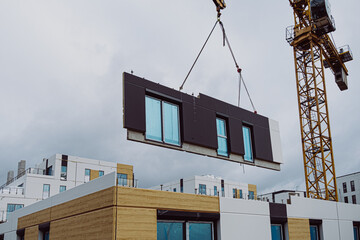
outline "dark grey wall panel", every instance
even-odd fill
[[[213,149],[218,149],[217,143],[216,126],[216,116],[215,112],[209,110],[191,103],[184,102],[182,103],[183,127],[183,142],[191,143],[197,145],[207,147]]]
[[[270,214],[271,222],[274,223],[281,223],[281,224],[286,222],[287,220],[287,211],[286,204],[273,203],[269,203],[270,210]]]
[[[242,124],[241,120],[230,117],[228,123],[229,121],[229,138],[231,139],[230,144],[230,148],[231,152],[236,154],[243,155],[245,154],[243,137],[242,128]]]
[[[145,89],[135,85],[129,83],[125,81],[123,87],[124,85],[124,128],[135,130],[141,132],[145,132]]]
[[[206,147],[212,149],[217,149],[216,116],[220,116],[227,121],[228,144],[229,152],[240,155],[244,155],[244,151],[242,131],[242,125],[245,124],[251,126],[253,138],[253,150],[254,158],[272,162],[273,158],[268,118],[240,108],[200,93],[199,97],[195,97],[127,73],[124,73],[124,127],[135,131],[144,133],[146,131],[145,126],[145,94],[152,95],[170,101],[177,103],[179,105],[181,122],[180,133],[182,142]]]

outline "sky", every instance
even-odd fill
[[[134,165],[135,175],[141,187],[148,187],[190,176],[209,174],[240,182],[256,184],[260,193],[286,189],[305,190],[293,53],[292,49],[285,40],[285,28],[293,24],[292,9],[287,1],[250,1],[226,0],[227,7],[222,13],[222,21],[258,113],[278,121],[280,126],[284,162],[279,172],[220,160],[128,141],[122,121],[122,73],[132,71],[136,75],[175,89],[179,88],[200,49],[216,20],[215,6],[211,0],[154,1],[132,0],[75,0],[33,0],[29,1],[1,0],[0,8],[0,181],[5,183],[8,170],[16,170],[18,161],[27,160],[27,167],[33,167],[43,159],[57,153]],[[326,83],[336,171],[338,176],[353,172],[360,171],[360,115],[359,111],[360,95],[360,70],[359,66],[360,46],[359,16],[360,4],[358,0],[331,1],[337,30],[333,35],[337,46],[349,44],[354,56],[354,61],[347,63],[349,90],[340,92],[330,71],[326,69]],[[183,89],[188,94],[203,93],[235,105],[238,97],[238,76],[228,49],[222,46],[222,32],[218,26]],[[241,107],[252,111],[247,95],[241,91]]]

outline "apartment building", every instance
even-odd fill
[[[256,185],[234,182],[235,181],[226,180],[220,177],[216,177],[212,175],[205,175],[201,176],[196,176],[185,178],[175,181],[155,186],[150,188],[150,189],[166,191],[205,195],[213,196],[217,196],[230,198],[249,199],[257,199],[257,194]]]
[[[360,204],[360,172],[357,172],[353,173],[337,177],[337,182],[339,197],[339,201],[346,203],[359,204]]]
[[[60,154],[56,154],[48,158],[45,158],[33,168],[25,168],[24,160],[19,163],[20,168],[17,177],[9,178],[7,182],[0,187],[0,222],[5,222],[8,214],[38,201],[43,200],[70,189],[112,172],[116,172],[120,185],[136,185],[133,175],[133,167],[128,165],[119,164],[112,162],[103,161]]]
[[[349,204],[291,196],[291,204],[281,204],[213,196],[135,188],[118,185],[117,174],[113,172],[99,178],[13,212],[6,223],[0,224],[0,240],[16,239],[35,240],[50,239],[54,240],[79,239],[107,239],[111,240],[124,239],[156,239],[160,240],[171,239],[194,240],[192,239],[212,240],[253,239],[270,240],[338,240],[359,239],[360,213],[360,205]]]

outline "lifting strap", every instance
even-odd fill
[[[218,9],[218,18],[213,27],[211,31],[201,49],[194,62],[179,89],[181,91],[183,88],[188,78],[204,49],[213,32],[218,22],[221,27],[223,35],[223,46],[227,45],[231,54],[236,68],[238,73],[239,73],[239,82],[238,101],[238,107],[240,107],[240,99],[241,87],[241,83],[243,83],[253,109],[254,113],[258,113],[257,112],[254,105],[241,73],[242,71],[237,62],[234,54],[232,49],[225,31],[224,24],[221,22],[220,17],[220,12]]]

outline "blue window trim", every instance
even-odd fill
[[[228,157],[229,156],[228,145],[227,128],[227,121],[224,119],[220,117],[216,117],[216,123],[217,137],[217,141],[218,145],[217,154],[220,156]],[[218,124],[221,124],[219,123],[223,124],[224,132],[223,134],[220,133],[221,129],[218,128]],[[224,144],[225,143],[225,149],[220,149],[221,142],[222,140]],[[224,141],[225,139],[225,142]]]
[[[149,95],[145,95],[145,104],[147,98],[159,101],[160,105],[160,121],[161,140],[150,137],[145,132],[145,136],[146,140],[153,141],[176,146],[181,146],[182,142],[181,141],[180,120],[180,106],[177,104],[158,98]],[[176,143],[166,140],[166,134],[164,130],[164,121],[165,123],[164,114],[164,106],[165,104],[173,106],[175,106],[177,110],[177,132],[178,138]],[[145,113],[146,111],[146,103],[145,105]],[[145,121],[145,125],[147,125],[146,120]]]
[[[250,162],[254,162],[254,155],[253,146],[252,127],[245,124],[244,123],[242,127],[244,146],[244,161]]]

